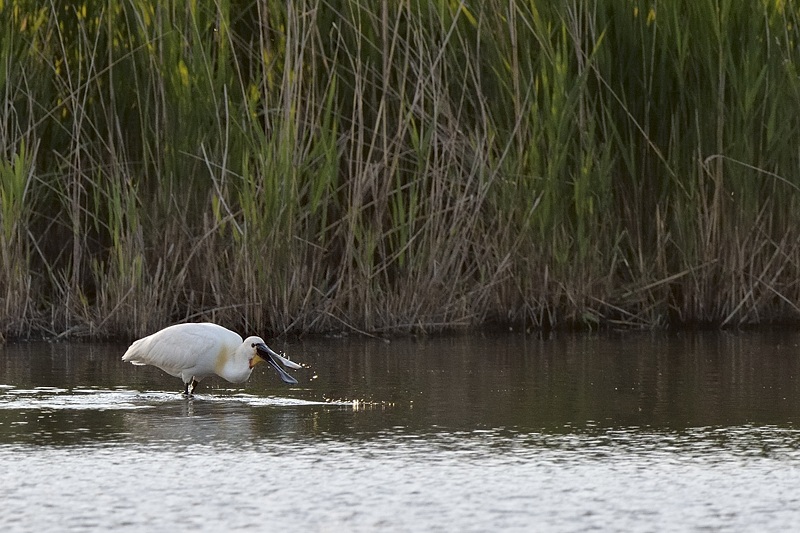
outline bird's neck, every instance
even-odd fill
[[[235,354],[231,354],[217,369],[217,374],[223,378],[233,383],[241,383],[246,381],[250,376],[252,370],[248,364],[242,364],[240,360],[237,360]]]

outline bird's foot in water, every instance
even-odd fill
[[[185,385],[184,394],[185,396],[189,397],[193,396],[193,392],[199,383],[197,380],[193,379],[190,383],[186,383]]]

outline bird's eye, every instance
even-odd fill
[[[255,347],[256,345],[257,344],[253,343],[252,342],[251,347]]]

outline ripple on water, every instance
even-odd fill
[[[195,403],[235,403],[254,407],[273,406],[280,407],[318,405],[336,405],[343,406],[352,405],[352,402],[320,402],[293,398],[272,396],[259,396],[242,393],[197,394],[189,399],[173,392],[151,391],[139,391],[122,388],[113,389],[93,388],[81,388],[67,389],[55,387],[37,387],[30,389],[15,388],[5,385],[0,392],[0,409],[27,410],[128,410],[147,409],[170,403],[184,403],[188,401]]]
[[[19,524],[44,529],[59,525],[80,528],[76,520],[89,520],[102,529],[167,529],[167,520],[179,517],[198,532],[264,526],[287,532],[331,530],[368,531],[458,530],[463,531],[574,531],[609,528],[626,531],[739,530],[787,530],[797,518],[796,475],[793,466],[799,458],[800,431],[773,426],[701,427],[681,431],[657,430],[641,427],[572,429],[569,434],[518,431],[513,428],[427,432],[396,426],[371,436],[284,439],[257,438],[233,447],[229,439],[186,446],[156,445],[152,438],[141,443],[123,442],[110,446],[55,448],[42,455],[39,448],[0,449],[0,460],[13,457],[6,475],[5,517],[17,517]],[[41,513],[30,501],[45,501],[52,506],[49,513]],[[769,447],[766,456],[749,453]],[[186,518],[185,505],[191,505],[191,519]],[[73,494],[68,503],[60,494]]]

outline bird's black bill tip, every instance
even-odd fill
[[[276,370],[283,382],[292,385],[298,384],[298,381],[292,376],[287,373],[280,365],[274,356],[278,355],[267,346],[264,344],[258,344],[256,347],[258,355],[266,362]]]
[[[267,358],[269,359],[265,359],[278,373],[282,381],[288,384],[293,385],[299,383],[294,377],[290,375],[271,357]]]

